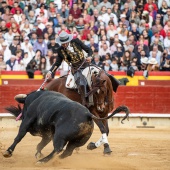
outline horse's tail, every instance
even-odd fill
[[[19,104],[18,107],[12,106],[6,107],[5,110],[9,111],[13,116],[18,117],[22,111],[21,107],[20,106]]]
[[[121,121],[122,125],[123,123],[123,122],[126,118],[128,121],[130,111],[128,107],[123,105],[118,107],[108,116],[103,118],[99,118],[93,115],[91,115],[92,119],[103,120],[108,119],[112,117],[118,113],[122,112],[122,111],[126,113],[126,114]]]

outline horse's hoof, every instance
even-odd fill
[[[103,151],[104,155],[111,155],[111,151],[112,152],[108,144],[106,142],[104,145],[104,153]]]
[[[43,154],[41,152],[37,152],[35,155],[36,159],[39,159],[43,157]]]
[[[90,142],[87,147],[88,150],[92,150],[98,148],[96,147],[94,142]]]
[[[10,151],[5,151],[3,154],[4,157],[8,158],[12,156],[12,153],[8,152]]]

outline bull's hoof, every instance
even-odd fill
[[[79,153],[80,149],[81,148],[77,147],[75,149],[76,153]]]
[[[42,165],[46,162],[41,161],[37,161],[36,164],[38,166]]]
[[[104,146],[104,153],[103,151],[104,155],[110,155],[112,151],[111,150],[109,146],[109,144],[105,143]]]
[[[40,159],[40,158],[44,157],[42,153],[41,152],[37,152],[35,155],[36,159]]]
[[[7,150],[7,152],[6,150],[3,154],[4,157],[8,158],[12,156],[12,153]]]
[[[94,142],[90,142],[87,147],[88,150],[92,150],[98,148],[96,147]]]

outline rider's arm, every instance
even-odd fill
[[[88,55],[89,58],[90,56],[92,60],[93,58],[93,52],[90,47],[86,46],[82,41],[77,38],[76,40],[77,42],[81,47]]]

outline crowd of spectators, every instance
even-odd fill
[[[74,38],[79,38],[88,46],[92,49],[94,56],[92,63],[101,67],[106,71],[124,71],[128,72],[131,68],[134,71],[159,71],[170,71],[170,0],[29,0],[25,1],[19,0],[0,0],[0,70],[15,71],[22,71],[26,70],[30,78],[34,78],[34,70],[40,70],[44,76],[56,59],[57,55],[57,48],[61,45],[56,43],[56,39],[62,30],[63,30],[74,35]],[[64,61],[60,69],[65,73],[68,71],[69,67]]]

